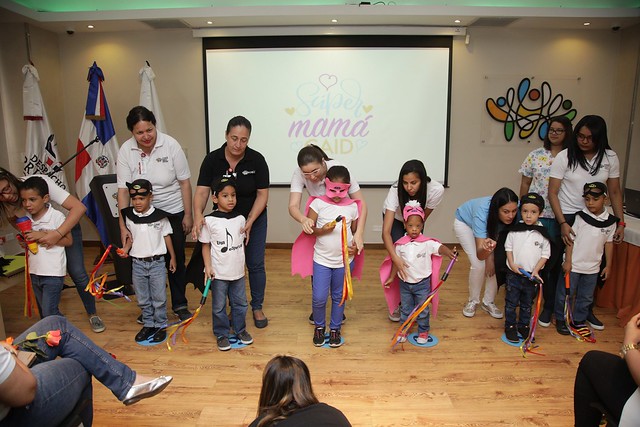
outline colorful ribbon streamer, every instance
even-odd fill
[[[353,288],[351,272],[349,259],[349,255],[348,244],[349,246],[348,238],[347,221],[343,221],[341,217],[337,217],[336,221],[342,220],[342,233],[342,254],[343,258],[344,268],[343,293],[341,301],[339,305],[342,306],[347,299],[351,300],[353,296]]]
[[[36,305],[36,301],[32,286],[29,269],[29,249],[25,241],[25,297],[23,315],[26,317],[31,318],[35,309]]]
[[[120,291],[125,286],[120,286],[110,290],[106,288],[106,281],[108,277],[108,273],[104,273],[97,277],[96,274],[106,260],[112,248],[110,244],[94,267],[89,276],[89,281],[84,290],[88,292],[97,299],[101,299],[105,295],[113,295],[124,298],[128,301],[131,301],[129,297]]]
[[[571,335],[579,341],[594,343],[596,342],[594,333],[588,325],[582,325],[578,329],[574,324],[571,306],[570,287],[570,273],[565,273],[565,295],[564,314],[566,325]]]
[[[535,338],[535,333],[542,303],[542,282],[525,270],[521,268],[520,272],[532,282],[538,289],[535,308],[530,321],[529,334],[523,341],[524,342],[519,346],[523,357],[526,357],[526,353],[530,353],[540,355],[545,355],[532,350],[539,347],[533,345]]]
[[[167,343],[167,348],[172,351],[172,345],[175,345],[176,343],[178,331],[181,331],[181,336],[182,340],[185,344],[189,343],[185,335],[186,329],[197,317],[205,303],[209,292],[212,281],[211,279],[207,279],[206,283],[199,306],[191,317],[182,321],[177,322],[169,325],[165,328],[168,336]]]
[[[429,305],[441,286],[446,281],[453,266],[457,260],[457,254],[454,247],[454,252],[456,255],[451,260],[446,270],[443,274],[438,284],[434,287],[431,290],[427,295],[424,302],[416,306],[411,312],[403,324],[399,328],[392,338],[391,347],[393,349],[397,345],[402,342],[402,339],[407,337],[409,331],[413,325],[420,313],[426,309]]]

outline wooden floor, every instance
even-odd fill
[[[107,326],[105,333],[92,334],[75,289],[63,291],[61,310],[96,342],[142,374],[171,374],[175,380],[161,395],[126,408],[104,387],[94,380],[94,426],[245,426],[255,418],[263,367],[274,354],[290,354],[301,358],[309,365],[316,394],[321,400],[342,410],[354,426],[573,426],[573,383],[577,362],[589,348],[617,353],[622,339],[622,331],[612,311],[597,309],[596,313],[606,323],[606,330],[597,334],[597,344],[586,344],[556,333],[555,328],[538,328],[537,341],[544,356],[530,355],[523,359],[518,348],[506,345],[500,340],[505,323],[480,310],[471,320],[462,316],[461,310],[467,298],[468,262],[463,253],[440,293],[441,302],[438,317],[431,320],[431,332],[441,341],[435,347],[426,349],[405,345],[403,350],[391,353],[389,342],[399,324],[388,321],[382,290],[378,280],[378,267],[384,255],[383,250],[368,250],[363,281],[355,282],[355,296],[346,309],[347,322],[342,328],[345,344],[337,349],[315,348],[312,343],[313,328],[307,321],[310,310],[310,281],[290,276],[290,250],[267,249],[267,295],[264,309],[269,318],[269,327],[258,331],[250,321],[248,329],[256,341],[245,349],[219,352],[212,334],[210,301],[188,331],[189,344],[179,343],[171,352],[163,345],[149,348],[137,345],[133,339],[140,326],[135,321],[139,311],[135,303],[99,301],[98,309]],[[0,294],[8,335],[16,335],[31,323],[21,315],[23,300],[22,289],[15,287]],[[190,286],[188,293],[190,308],[195,310],[201,295]],[[87,261],[93,261],[98,249],[87,249]],[[504,304],[504,289],[500,290],[497,302],[501,308]]]

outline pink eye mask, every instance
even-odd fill
[[[350,187],[350,184],[340,183],[335,183],[331,181],[327,178],[325,178],[325,183],[326,195],[329,197],[337,197],[344,198],[348,195],[348,191]]]

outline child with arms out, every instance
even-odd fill
[[[142,342],[159,343],[164,341],[166,337],[167,312],[166,307],[166,287],[167,273],[165,263],[165,256],[168,251],[170,256],[169,271],[174,272],[176,268],[176,258],[170,236],[172,229],[167,217],[167,213],[154,207],[151,203],[153,199],[152,185],[147,179],[138,179],[130,183],[126,183],[132,206],[125,208],[121,210],[126,226],[132,237],[118,254],[123,257],[132,256],[132,279],[139,307],[142,311],[143,327],[135,337],[136,342]]]
[[[456,253],[446,246],[426,237],[422,234],[425,218],[425,213],[418,201],[410,201],[404,206],[403,213],[404,224],[406,235],[395,242],[395,251],[405,265],[404,274],[399,271],[394,263],[389,277],[384,284],[387,289],[397,274],[399,279],[401,303],[400,322],[404,323],[413,309],[425,301],[431,289],[432,263],[431,257],[445,255],[451,259],[455,258]],[[415,342],[425,345],[428,341],[430,326],[430,307],[428,307],[419,314],[417,319],[418,329],[418,337]],[[406,341],[406,337],[400,337],[400,342]]]
[[[359,216],[359,209],[356,201],[347,197],[350,184],[350,173],[344,166],[333,166],[327,172],[325,180],[326,194],[311,201],[307,217],[314,221],[313,234],[316,238],[313,257],[313,269],[312,302],[313,318],[315,327],[313,341],[314,345],[319,347],[325,344],[326,308],[327,299],[330,292],[332,301],[330,328],[329,346],[338,347],[342,345],[341,332],[341,327],[344,311],[344,304],[342,304],[345,269],[343,254],[342,233],[342,221],[346,223],[348,246],[352,246],[353,236]],[[349,260],[352,266],[352,255]]]
[[[66,260],[65,247],[72,245],[72,238],[70,232],[61,238],[56,245],[47,247],[39,245],[37,253],[28,252],[29,262],[29,273],[40,314],[42,318],[52,315],[62,315],[58,307],[66,273]],[[41,177],[33,176],[20,183],[19,188],[22,205],[32,222],[32,230],[24,233],[27,241],[37,241],[49,231],[54,230],[59,232],[58,228],[65,220],[65,216],[60,212],[54,209],[49,203],[49,191],[47,183]]]
[[[606,265],[601,274],[603,281],[608,278],[609,270],[612,260],[614,235],[616,231],[616,225],[619,219],[606,210],[605,205],[607,198],[607,186],[601,182],[594,182],[583,185],[583,196],[586,206],[583,210],[576,213],[575,221],[572,227],[575,235],[572,245],[566,247],[563,269],[564,273],[570,275],[570,295],[575,298],[572,316],[574,324],[572,326],[576,329],[588,330],[586,323],[589,312],[589,307],[592,303],[603,252],[605,256]],[[557,286],[555,307],[556,325],[558,333],[565,335],[571,334],[565,322],[563,313],[565,294],[564,278],[560,278]]]
[[[249,345],[253,343],[253,338],[246,329],[246,314],[248,307],[245,286],[245,259],[244,244],[245,234],[242,230],[245,226],[245,218],[239,212],[232,212],[236,205],[236,184],[234,178],[224,176],[211,184],[212,200],[217,209],[210,215],[206,217],[199,239],[202,244],[202,254],[205,266],[205,280],[211,279],[213,332],[216,337],[218,349],[222,351],[230,350],[231,346],[229,338],[231,326],[242,344]],[[228,297],[231,310],[231,324],[225,307]]]
[[[550,257],[551,251],[549,235],[539,220],[540,215],[545,205],[544,199],[538,193],[527,193],[520,199],[520,209],[522,220],[519,224],[513,225],[507,235],[504,245],[508,270],[506,274],[505,317],[505,334],[507,341],[515,343],[519,342],[518,332],[524,340],[529,336],[532,306],[536,290],[535,284],[520,271],[522,269],[527,272],[541,283],[540,272]],[[519,306],[519,320],[516,315],[516,310]]]

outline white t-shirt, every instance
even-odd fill
[[[127,140],[121,147],[118,153],[117,168],[117,185],[119,189],[126,189],[126,182],[132,182],[137,179],[147,179],[153,185],[153,202],[156,207],[169,213],[174,214],[184,211],[184,205],[180,188],[179,180],[188,180],[191,175],[186,157],[179,143],[169,135],[157,132],[156,144],[148,156],[138,146],[134,137]]]
[[[616,227],[616,223],[604,228],[595,227],[587,223],[577,214],[572,228],[576,235],[574,240],[572,258],[572,272],[586,274],[591,274],[598,273],[599,271],[605,243],[612,242]],[[585,208],[582,210],[592,217],[602,221],[606,220],[610,215],[606,209],[599,215],[593,215]]]
[[[568,165],[568,150],[566,149],[559,152],[552,164],[550,172],[550,177],[562,180],[558,194],[561,210],[565,214],[574,214],[584,208],[583,192],[583,188],[586,183],[595,182],[600,182],[606,184],[609,178],[620,178],[620,172],[619,161],[615,152],[607,149],[597,174],[591,175],[588,171],[577,165],[575,169],[570,169]],[[589,168],[594,164],[595,157],[587,164]]]
[[[132,246],[129,255],[136,258],[145,258],[158,255],[163,255],[167,253],[166,243],[163,237],[172,234],[172,228],[167,218],[162,218],[161,220],[149,223],[136,224],[125,216],[125,223],[132,236]],[[153,205],[146,212],[140,214],[134,210],[133,213],[139,217],[144,217],[148,216],[156,210]]]
[[[394,218],[402,222],[403,222],[402,210],[399,205],[398,190],[398,182],[395,182],[390,188],[383,205],[383,216],[387,211],[394,211],[395,213]],[[433,180],[427,184],[427,199],[425,208],[434,210],[441,202],[444,194],[444,186],[438,182]]]
[[[316,182],[311,182],[310,180],[306,179],[303,173],[299,167],[294,170],[290,186],[290,192],[302,193],[305,186],[310,197],[319,197],[325,195],[326,192],[324,180]],[[360,190],[360,186],[352,175],[350,178],[350,187],[348,193],[352,194]],[[345,166],[335,160],[327,160],[326,163],[327,170],[334,166]]]
[[[0,384],[3,384],[8,378],[13,371],[16,365],[15,359],[8,350],[4,347],[0,345]],[[4,419],[10,410],[10,407],[0,402],[0,420]]]
[[[513,254],[514,263],[520,265],[528,272],[532,272],[534,268],[541,258],[549,259],[550,255],[550,242],[539,232],[535,230],[526,230],[524,231],[513,231],[508,233],[504,246],[506,251]],[[507,260],[507,267],[510,268]],[[519,274],[519,272],[515,271],[513,272]]]
[[[432,272],[432,264],[431,255],[441,256],[438,253],[441,244],[432,240],[421,242],[413,241],[403,245],[395,245],[396,252],[410,267],[405,269],[406,277],[405,283],[415,284],[431,276]]]
[[[340,223],[339,221],[331,233],[317,237],[314,249],[314,254],[313,258],[314,262],[329,268],[340,268],[344,266],[342,254],[342,222],[346,220],[347,228],[347,238],[350,245],[353,238],[351,227],[351,223],[359,217],[358,209],[356,203],[352,203],[346,206],[341,206],[328,203],[318,198],[311,202],[310,208],[318,214],[316,225],[317,228],[321,228],[326,224],[334,220],[339,216],[344,217]]]
[[[49,248],[39,245],[37,254],[33,254],[29,251],[29,272],[36,275],[45,276],[62,277],[66,275],[66,258],[65,247],[56,245]],[[55,230],[64,222],[65,216],[60,212],[49,206],[46,213],[38,220],[35,220],[28,214],[32,221],[32,229],[36,231],[45,230]]]
[[[205,216],[205,224],[199,236],[199,241],[203,243],[210,243],[211,249],[211,261],[215,275],[215,279],[227,280],[230,281],[241,279],[245,274],[245,263],[244,242],[245,234],[240,231],[246,224],[245,218],[240,214],[226,214],[222,212],[218,212],[211,216]]]

